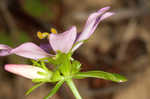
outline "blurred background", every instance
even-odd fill
[[[113,83],[113,82],[104,80],[91,78],[82,80],[75,80],[76,85],[83,99],[150,99],[150,56],[150,0],[0,0],[0,43],[9,45],[15,47],[24,42],[32,41],[37,44],[46,43],[49,41],[45,40],[39,40],[36,35],[37,31],[45,32],[49,32],[52,27],[57,29],[60,33],[67,29],[73,25],[76,25],[78,29],[78,32],[81,32],[86,20],[90,13],[94,12],[103,7],[108,6],[112,6],[111,11],[117,12],[115,13],[117,14],[100,23],[94,34],[88,41],[88,42],[78,49],[74,54],[74,58],[80,61],[83,65],[82,69],[83,71],[90,70],[102,70],[104,71],[122,74],[128,78],[128,82],[124,83]],[[11,63],[21,63],[30,64],[30,61],[24,58],[12,55],[5,57],[0,57],[0,99],[43,99],[47,94],[53,86],[53,84],[46,84],[42,86],[36,90],[31,94],[29,96],[25,96],[25,92],[34,84],[29,80],[9,73],[4,70],[4,65]],[[53,99],[74,99],[72,94],[68,87],[64,84],[57,93],[53,97]]]

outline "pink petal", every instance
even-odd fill
[[[72,51],[74,51],[80,46],[84,43],[79,41],[87,40],[93,33],[97,27],[101,20],[102,20],[112,15],[112,13],[110,12],[105,12],[107,11],[111,8],[110,7],[106,7],[104,8],[103,8],[98,11],[91,14],[90,15],[88,18],[88,20],[87,20],[83,30],[81,34],[77,40],[77,42],[81,42],[79,43],[74,47]]]
[[[114,12],[107,12],[102,15],[101,20],[103,20],[115,14]]]
[[[45,76],[39,75],[38,72],[42,72],[46,73],[46,71],[41,68],[30,65],[20,64],[8,64],[6,65],[5,66],[5,70],[12,73],[22,76],[29,79],[34,79],[45,78]]]
[[[49,41],[52,47],[55,52],[60,51],[65,53],[69,52],[72,47],[74,42],[76,38],[77,32],[76,31],[76,27],[74,26],[72,27],[68,30],[60,34],[51,34],[49,38]]]
[[[45,52],[45,51],[35,44],[31,42],[27,42],[29,43],[25,43],[21,45],[16,48],[11,50],[11,53],[13,53],[20,56],[33,59],[37,60],[38,59],[46,57],[52,56],[52,55]]]
[[[6,56],[12,54],[10,52],[12,48],[6,45],[2,44],[0,44],[0,56]]]

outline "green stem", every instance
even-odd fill
[[[69,79],[66,81],[71,90],[76,98],[77,99],[82,99],[82,98],[79,93],[73,81],[71,80],[73,79]]]
[[[63,84],[64,80],[60,81],[56,84],[56,85],[46,97],[43,98],[45,99],[50,99],[58,90],[61,86]]]

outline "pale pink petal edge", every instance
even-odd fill
[[[41,68],[30,65],[20,64],[6,64],[4,68],[5,68],[6,71],[16,74],[29,79],[44,78],[44,76],[38,74],[38,72],[46,72]]]

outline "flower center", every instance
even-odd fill
[[[42,32],[44,33],[38,32],[37,31],[37,36],[39,39],[43,39],[49,35],[49,33],[47,32]]]
[[[47,39],[50,35],[51,34],[47,32],[43,32],[43,33],[39,31],[38,33],[37,31],[37,36],[39,39],[43,39],[47,37]],[[50,29],[51,33],[56,34],[57,34],[57,30],[54,28],[52,28]]]

